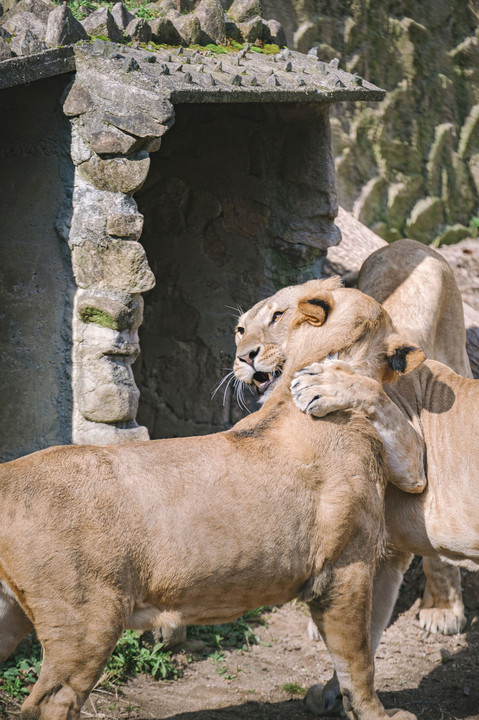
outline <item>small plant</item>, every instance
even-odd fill
[[[108,662],[100,682],[104,684],[117,685],[126,681],[128,677],[133,677],[139,674],[151,675],[155,680],[162,680],[173,677],[177,677],[179,673],[177,668],[171,659],[171,653],[162,650],[164,644],[160,643],[151,648],[143,644],[140,637],[131,630],[126,630],[118,642],[114,651]]]
[[[307,692],[306,688],[305,688],[300,685],[296,683],[287,683],[282,686],[283,690],[291,695],[297,695],[304,696]]]
[[[479,217],[477,216],[473,216],[471,219],[469,224],[471,228],[475,230],[479,230]]]
[[[38,678],[40,670],[42,658],[42,650],[40,642],[32,635],[24,639],[19,645],[16,650],[2,665],[0,671],[0,689],[12,697],[18,699],[22,699],[28,694]]]
[[[252,628],[250,623],[260,624],[264,625],[265,623],[261,616],[266,608],[260,608],[255,610],[249,611],[235,622],[220,625],[202,626],[194,626],[188,629],[190,636],[202,640],[209,647],[215,651],[228,649],[247,650],[254,644],[263,644],[258,637]]]

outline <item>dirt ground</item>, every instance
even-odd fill
[[[261,642],[246,650],[227,650],[217,658],[201,656],[205,648],[198,639],[189,640],[185,648],[175,655],[183,669],[183,676],[176,680],[158,682],[143,676],[131,681],[116,694],[102,690],[96,691],[85,705],[82,717],[121,720],[309,720],[313,717],[302,705],[302,693],[313,683],[326,681],[331,675],[331,664],[323,643],[311,641],[306,635],[307,611],[305,606],[290,604],[263,614],[264,625],[253,625]],[[421,630],[416,619],[423,577],[420,566],[416,565],[406,577],[393,621],[385,634],[378,650],[376,670],[376,687],[386,708],[398,707],[414,713],[422,720],[479,719],[479,680],[477,671],[479,662],[479,577],[464,572],[463,581],[468,619],[465,633],[449,637],[428,635]]]

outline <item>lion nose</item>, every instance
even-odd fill
[[[258,354],[260,350],[259,346],[258,348],[257,348],[242,356],[238,356],[240,360],[249,364],[253,367],[253,363],[254,359]]]

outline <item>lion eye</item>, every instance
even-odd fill
[[[273,314],[270,325],[271,324],[277,323],[284,313],[284,311],[277,311]]]
[[[237,332],[241,335],[243,335],[245,331],[246,330],[242,327],[238,327],[236,328],[236,332]]]

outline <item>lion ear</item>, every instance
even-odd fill
[[[321,291],[304,297],[298,301],[298,310],[295,316],[295,324],[296,326],[306,322],[314,326],[320,326],[324,324],[333,307],[334,303],[333,297],[331,293],[326,291]]]
[[[421,349],[414,345],[408,343],[395,334],[393,334],[388,339],[386,343],[386,353],[389,369],[387,376],[383,381],[387,382],[394,379],[399,375],[406,374],[420,367],[426,359],[426,355]]]

